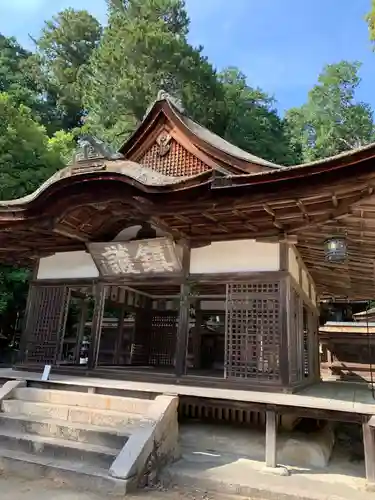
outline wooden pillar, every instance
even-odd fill
[[[29,322],[32,320],[31,315],[31,311],[33,298],[33,294],[36,293],[32,282],[29,286],[26,304],[24,316],[22,323],[22,328],[18,355],[17,360],[18,364],[27,360],[27,348],[29,337],[30,332],[28,326]]]
[[[100,341],[104,308],[105,304],[105,300],[106,288],[104,283],[98,283],[95,287],[95,302],[93,316],[92,321],[91,336],[91,340],[89,354],[88,367],[93,370],[97,365],[99,353]]]
[[[190,283],[189,285],[188,280],[190,265],[190,248],[185,241],[182,245],[183,249],[182,263],[183,275],[180,291],[180,304],[178,325],[175,362],[175,375],[179,377],[186,374],[187,346],[188,348],[189,321],[190,315],[189,316],[190,302],[189,298],[190,296]]]
[[[275,411],[271,410],[266,410],[266,436],[265,457],[266,467],[273,468],[277,468],[277,415]]]
[[[319,345],[317,335],[317,330],[315,322],[315,315],[310,305],[309,305],[307,310],[308,318],[308,349],[309,379],[313,381],[317,380],[318,376],[317,371],[317,357],[319,357]]]
[[[327,362],[331,364],[330,365],[333,363],[334,359],[334,358],[331,346],[329,345],[328,344],[327,351]]]
[[[288,325],[289,327],[288,318],[291,313],[290,284],[290,280],[288,276],[281,279],[280,288],[280,312],[281,316],[280,321],[280,336],[279,357],[280,373],[281,383],[283,387],[289,387],[289,355],[290,357],[288,338]]]
[[[86,299],[82,299],[81,302],[81,308],[79,321],[77,335],[77,341],[74,358],[74,362],[79,365],[80,359],[80,355],[81,347],[84,336],[85,323],[86,323],[88,307],[88,303]]]
[[[374,430],[368,423],[364,423],[362,427],[363,427],[363,436],[364,450],[365,460],[366,478],[368,483],[375,485],[375,447]]]
[[[299,292],[297,304],[298,310],[298,334],[297,341],[298,351],[297,357],[298,355],[297,363],[298,361],[298,374],[299,374],[298,378],[300,382],[304,381],[304,332],[303,309],[303,300]]]
[[[142,308],[136,307],[134,308],[135,312],[135,320],[132,345],[131,350],[130,364],[141,366],[149,365],[150,347],[152,340],[152,323],[153,317],[152,302],[152,298],[146,298]]]
[[[314,363],[314,381],[319,382],[321,378],[320,367],[321,367],[320,358],[319,332],[319,319],[318,315],[314,312],[313,313],[313,317],[312,322],[313,320],[314,338],[314,348],[315,352]]]
[[[117,365],[120,363],[122,349],[123,345],[124,329],[124,320],[125,316],[126,306],[125,304],[121,304],[120,312],[118,321],[118,325],[116,337],[115,347],[114,360],[114,364]]]
[[[201,328],[202,318],[201,301],[196,299],[195,310],[195,327],[193,331],[193,337],[192,342],[193,346],[194,368],[200,368],[201,346]]]

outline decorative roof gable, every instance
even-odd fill
[[[139,161],[139,151],[145,149],[145,143],[150,149],[157,140],[165,141],[165,149],[170,145],[170,136],[180,145],[180,151],[173,160],[173,171],[179,175],[188,175],[191,170],[190,164],[195,162],[191,160],[186,162],[186,156],[193,155],[203,165],[199,168],[200,172],[211,170],[225,175],[232,174],[255,173],[272,169],[279,169],[283,167],[255,156],[230,143],[189,118],[186,113],[181,102],[164,91],[160,91],[156,99],[148,108],[140,125],[132,135],[120,149],[126,157],[135,161]]]

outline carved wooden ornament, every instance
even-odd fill
[[[158,152],[160,156],[163,156],[167,154],[170,150],[171,144],[170,145],[171,139],[171,137],[169,133],[165,131],[161,132],[156,140],[156,144],[157,143],[159,147],[159,151]]]

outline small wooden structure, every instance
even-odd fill
[[[372,377],[371,372],[374,371],[375,353],[375,322],[357,322],[328,322],[319,328],[319,339],[321,347],[322,361],[321,366],[323,370],[331,374],[340,376],[341,379],[358,381],[363,380],[370,382]]]
[[[374,322],[375,318],[375,307],[372,307],[368,309],[354,314],[353,315],[353,320],[357,322],[365,322],[367,325],[367,322]]]

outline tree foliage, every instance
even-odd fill
[[[219,133],[230,142],[260,157],[282,164],[290,164],[298,162],[298,157],[290,146],[289,140],[285,132],[285,125],[276,112],[274,100],[260,89],[251,87],[247,84],[246,77],[238,68],[231,67],[219,74],[219,80],[224,90],[225,115],[224,128]]]
[[[366,16],[366,20],[368,24],[370,41],[373,43],[373,48],[375,51],[375,0],[371,0],[371,8],[369,12]]]
[[[43,122],[48,128],[55,120],[55,112],[52,107],[49,97],[44,91],[35,75],[33,60],[33,54],[21,47],[14,38],[8,38],[0,34],[0,92],[6,92],[13,96],[14,102],[25,105],[32,110],[34,118]]]
[[[93,50],[97,47],[102,33],[102,28],[99,22],[85,10],[75,10],[70,8],[61,12],[46,22],[41,35],[36,42],[38,50],[34,60],[35,73],[42,87],[54,102],[61,121],[61,126],[65,129],[70,129],[80,125],[83,111],[81,90],[77,82],[80,72],[85,72]]]
[[[71,134],[61,131],[51,138],[47,135],[45,127],[33,119],[32,110],[23,104],[19,104],[16,96],[2,92],[0,96],[0,200],[6,200],[21,197],[32,192],[64,165],[64,159],[73,148],[73,138]],[[7,334],[17,317],[24,307],[27,289],[27,282],[29,275],[29,270],[10,266],[0,266],[0,309],[1,329],[3,334]]]
[[[369,105],[365,103],[357,101],[355,97],[356,91],[360,83],[360,78],[358,74],[360,64],[356,62],[352,63],[346,61],[325,66],[319,77],[318,82],[309,93],[307,102],[299,108],[294,108],[288,111],[286,118],[287,123],[293,143],[301,143],[302,147],[303,159],[309,161],[334,155],[344,151],[362,146],[372,141],[374,137],[373,113]]]
[[[0,93],[0,199],[12,199],[20,197],[32,192],[59,169],[63,166],[62,154],[66,155],[69,148],[73,143],[73,138],[69,133],[60,132],[51,139],[47,136],[45,128],[33,119],[31,110],[22,104],[17,104],[12,96],[6,93]]]
[[[115,143],[123,141],[127,134],[131,132],[142,118],[148,106],[156,97],[159,90],[163,89],[182,100],[189,114],[199,121],[214,128],[220,119],[217,108],[212,103],[223,99],[223,94],[212,65],[202,56],[201,48],[194,48],[188,44],[186,37],[188,21],[182,0],[132,0],[128,2],[110,2],[108,26],[104,30],[103,36],[98,47],[93,53],[88,70],[80,74],[85,106],[88,113],[86,128]]]

